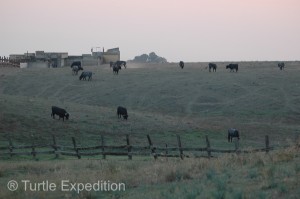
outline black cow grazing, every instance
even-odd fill
[[[233,71],[236,70],[237,73],[238,69],[238,64],[230,64],[226,66],[226,70],[227,69],[229,68],[231,73]]]
[[[76,65],[75,64],[72,68],[73,75],[78,75],[78,71],[80,70],[84,70],[83,69],[82,67],[78,68],[80,67]]]
[[[232,138],[235,137],[237,137],[238,141],[240,139],[239,135],[239,131],[237,129],[231,128],[229,129],[228,130],[228,142],[232,142]]]
[[[126,67],[126,61],[116,61],[114,64],[114,65],[122,67],[121,66],[123,65],[125,69]]]
[[[82,71],[83,69],[81,65],[81,62],[80,61],[76,61],[71,64],[71,68],[73,68],[73,66],[78,66],[79,70],[81,68]]]
[[[126,62],[124,61],[120,61],[112,62],[111,60],[110,65],[110,67],[112,67],[116,66],[121,67],[123,65],[125,69],[126,67]]]
[[[180,68],[183,69],[184,67],[184,63],[185,62],[181,61],[179,63]]]
[[[120,117],[123,116],[123,118],[127,120],[128,117],[127,110],[126,108],[120,106],[117,108],[117,112],[118,118],[122,118]]]
[[[55,115],[58,115],[60,120],[60,118],[63,118],[63,122],[65,117],[67,121],[69,118],[69,113],[66,112],[66,110],[55,106],[52,106],[52,111],[51,115],[53,118],[54,119],[55,119]]]
[[[210,73],[212,68],[214,73],[215,71],[216,73],[217,65],[213,63],[209,63],[209,71]]]
[[[92,72],[88,71],[83,71],[85,72],[82,72],[79,78],[79,80],[83,80],[81,79],[86,80],[86,77],[88,77],[88,81],[90,81],[92,78]]]
[[[285,63],[284,62],[280,62],[279,64],[278,62],[278,68],[279,66],[280,70],[284,69],[285,65]]]
[[[113,68],[113,74],[116,74],[117,75],[119,71],[120,69],[121,71],[121,66],[114,65]]]

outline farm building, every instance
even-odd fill
[[[102,52],[99,51],[93,52],[93,50],[91,54],[83,54],[79,56],[69,56],[67,52],[52,52],[36,51],[35,53],[13,54],[9,55],[9,60],[20,63],[20,67],[40,67],[44,68],[53,67],[61,67],[70,66],[73,61],[81,61],[82,65],[97,65],[106,64],[112,61],[114,62],[120,60],[120,53],[119,48],[114,48],[113,49],[109,49],[104,53],[104,48]]]

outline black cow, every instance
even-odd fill
[[[121,66],[123,65],[125,69],[126,67],[126,61],[116,61],[114,64],[114,65],[122,67]]]
[[[230,64],[226,66],[226,70],[227,69],[229,68],[231,73],[233,71],[236,70],[237,73],[238,69],[238,64]]]
[[[183,70],[184,66],[184,63],[185,62],[181,61],[180,60],[179,65]]]
[[[73,75],[77,75],[79,70],[83,70],[83,68],[82,67],[78,68],[80,67],[76,65],[75,64],[72,68]]]
[[[284,69],[285,65],[285,63],[284,62],[280,62],[279,64],[278,62],[278,68],[279,66],[280,70]]]
[[[76,61],[71,64],[71,68],[73,68],[73,66],[77,66],[80,70],[84,70],[83,69],[81,65],[81,62],[80,61]]]
[[[66,110],[55,106],[52,106],[52,111],[51,115],[53,118],[54,119],[55,119],[55,115],[58,115],[60,120],[60,118],[63,118],[63,122],[65,117],[67,121],[69,118],[69,113],[66,112]]]
[[[92,78],[92,72],[88,71],[83,71],[85,72],[82,72],[79,78],[79,80],[83,80],[81,79],[86,80],[86,77],[88,77],[88,81],[90,81]]]
[[[228,130],[228,142],[232,142],[232,138],[235,137],[237,137],[239,141],[240,137],[239,136],[239,131],[237,129],[231,128],[229,129]]]
[[[216,73],[217,65],[213,63],[209,63],[209,71],[210,73],[212,68],[214,73],[215,71]]]
[[[116,74],[117,75],[119,71],[120,69],[121,71],[121,66],[114,65],[113,68],[113,74]]]
[[[123,118],[127,120],[128,117],[127,110],[126,108],[120,106],[117,108],[117,112],[118,118],[122,118],[120,117],[123,116]]]

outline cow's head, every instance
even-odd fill
[[[129,115],[123,115],[123,118],[127,120],[128,116]]]
[[[69,118],[69,113],[65,113],[65,116],[68,121]]]

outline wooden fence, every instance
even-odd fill
[[[167,143],[164,147],[159,147],[154,145],[149,135],[147,134],[148,146],[132,146],[130,143],[130,139],[129,135],[126,135],[126,143],[123,145],[113,146],[109,146],[105,145],[104,135],[101,135],[101,141],[100,145],[88,147],[83,147],[77,146],[76,139],[72,137],[73,146],[64,146],[57,144],[56,136],[52,136],[52,144],[37,144],[33,141],[31,145],[23,146],[14,146],[11,139],[8,140],[8,146],[0,147],[0,157],[11,157],[18,155],[24,155],[31,156],[36,159],[37,155],[48,154],[53,154],[55,158],[59,158],[59,156],[74,156],[79,159],[83,156],[98,156],[102,158],[102,159],[106,159],[106,156],[128,156],[128,159],[131,160],[133,156],[152,156],[156,159],[159,157],[180,157],[182,160],[186,157],[204,157],[209,158],[214,157],[213,154],[222,153],[246,153],[265,152],[267,153],[275,148],[269,146],[269,138],[267,134],[265,137],[265,147],[263,148],[248,150],[243,150],[239,148],[239,142],[235,140],[235,149],[212,149],[208,136],[205,137],[206,141],[206,147],[183,147],[181,141],[180,135],[177,135],[177,147],[168,147]],[[202,152],[203,154],[199,156],[194,153]],[[185,154],[184,152],[187,152],[192,155]]]

